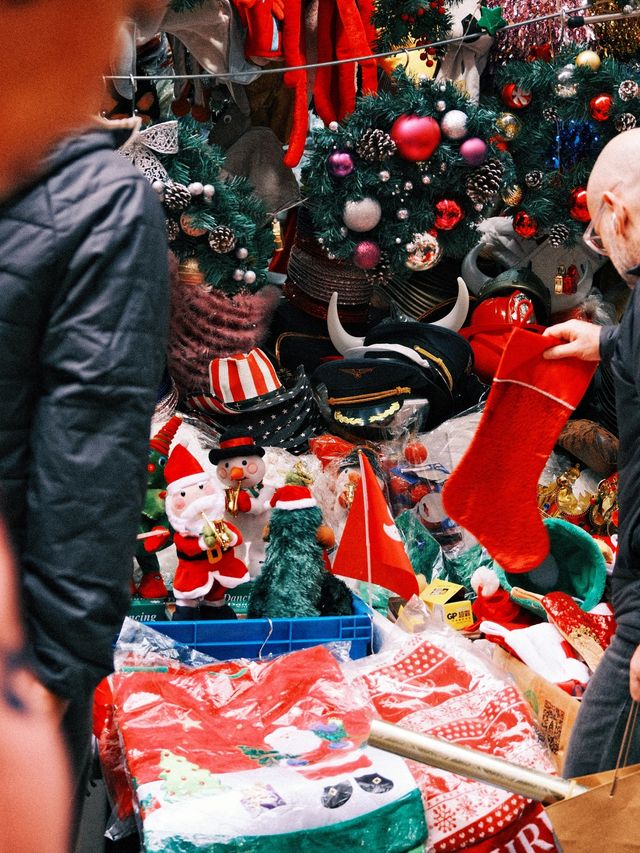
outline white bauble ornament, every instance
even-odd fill
[[[450,110],[444,114],[441,123],[441,130],[444,136],[449,139],[456,140],[461,139],[467,134],[467,116],[462,110]]]
[[[369,231],[376,227],[380,221],[382,215],[382,211],[380,203],[375,198],[367,197],[357,201],[346,201],[343,212],[343,220],[346,226],[351,230],[360,233]]]

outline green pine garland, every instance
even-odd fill
[[[191,237],[180,229],[176,238],[170,242],[171,249],[181,261],[190,258],[196,258],[207,283],[232,295],[242,290],[254,292],[266,283],[267,266],[274,250],[273,232],[263,202],[254,193],[248,180],[242,177],[225,177],[220,173],[224,163],[224,154],[221,149],[206,142],[197,123],[188,116],[179,121],[179,153],[161,158],[171,180],[184,186],[197,182],[211,185],[215,191],[211,202],[207,203],[203,195],[193,196],[189,208],[176,214],[168,212],[169,218],[178,224],[183,213],[187,216],[191,227],[207,230],[203,236]],[[234,250],[223,254],[213,251],[208,244],[209,233],[218,226],[225,226],[231,229],[237,240]],[[236,281],[233,274],[238,270],[255,272],[255,282]],[[236,253],[240,247],[247,250],[247,257],[241,260]]]
[[[382,262],[401,280],[412,274],[406,263],[414,235],[432,231],[446,256],[462,258],[477,241],[476,224],[493,213],[492,205],[476,206],[466,193],[465,183],[475,170],[460,154],[461,140],[443,139],[427,164],[411,162],[395,154],[380,162],[369,162],[357,154],[358,143],[368,129],[379,129],[388,133],[397,117],[406,114],[435,117],[439,121],[449,110],[460,110],[467,114],[467,138],[480,137],[488,143],[487,160],[498,159],[504,167],[503,183],[505,187],[513,182],[514,174],[510,156],[491,141],[495,133],[495,111],[475,106],[452,84],[438,83],[424,79],[416,87],[400,69],[394,73],[397,83],[396,91],[360,98],[354,111],[335,131],[328,127],[315,133],[315,149],[303,174],[304,194],[308,199],[316,236],[329,254],[341,259],[351,259],[358,241],[374,241],[382,251]],[[348,200],[359,200],[366,197],[377,199],[382,209],[382,218],[377,227],[365,234],[346,230],[342,212]],[[434,231],[435,203],[444,199],[457,201],[465,217],[453,229]],[[356,167],[346,178],[333,177],[329,170],[328,159],[334,150],[350,152]],[[408,218],[404,221],[397,218],[399,208],[408,210]],[[389,172],[389,180],[381,181],[380,172]],[[430,183],[422,182],[426,175]]]
[[[575,58],[583,48],[576,46],[571,50],[565,50],[552,62],[509,62],[498,72],[497,85],[499,92],[509,83],[514,83],[532,94],[531,104],[521,109],[508,109],[521,121],[521,131],[509,145],[517,173],[517,183],[523,191],[522,201],[510,211],[515,217],[521,210],[535,220],[538,226],[537,237],[554,232],[554,226],[569,230],[565,242],[570,245],[582,236],[586,223],[573,219],[570,213],[570,196],[573,190],[585,187],[595,160],[606,143],[620,132],[615,125],[623,114],[630,116],[627,122],[640,124],[640,97],[636,96],[626,99],[620,96],[620,84],[627,80],[640,85],[640,72],[635,68],[605,57],[597,70],[575,65]],[[609,116],[605,121],[595,120],[591,113],[590,102],[595,97],[603,94],[611,96],[612,104]],[[530,186],[533,172],[542,172],[540,185]],[[487,104],[495,109],[500,108],[495,100]],[[559,83],[558,74],[567,79]]]

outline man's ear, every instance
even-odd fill
[[[610,212],[612,226],[616,234],[624,237],[628,232],[630,224],[630,219],[629,210],[627,206],[617,193],[609,191],[605,191],[602,196],[602,200],[605,206]]]

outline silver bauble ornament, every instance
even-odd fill
[[[383,170],[378,173],[378,177],[381,182],[385,182],[389,181],[391,176],[389,171],[387,170]]]
[[[249,253],[247,248],[243,247],[241,247],[236,250],[235,254],[238,259],[243,260],[247,258]]]
[[[244,282],[248,284],[253,284],[256,280],[256,273],[252,270],[248,270],[244,272],[243,277]]]

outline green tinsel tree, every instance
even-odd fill
[[[592,51],[585,55],[580,46],[562,52],[553,62],[510,62],[501,69],[497,78],[497,87],[502,96],[503,118],[511,119],[512,137],[508,144],[517,172],[517,186],[521,192],[514,192],[512,211],[515,231],[526,237],[540,237],[546,234],[554,245],[571,244],[580,238],[590,217],[584,206],[586,182],[597,156],[609,140],[640,122],[640,71],[607,58],[600,60]],[[519,89],[518,102],[530,101],[527,106],[513,107],[513,84]],[[488,105],[498,108],[495,100]]]
[[[381,51],[387,51],[399,47],[408,47],[416,45],[428,45],[433,42],[445,39],[451,29],[452,19],[445,5],[445,0],[376,0],[371,21],[378,32],[377,48]],[[433,65],[437,50],[433,48],[420,55],[428,65]]]
[[[263,202],[255,195],[249,182],[244,177],[225,177],[221,170],[224,164],[224,154],[221,149],[206,142],[197,123],[189,116],[179,121],[179,152],[174,155],[166,155],[161,158],[169,176],[169,181],[158,187],[167,215],[167,228],[171,249],[181,261],[195,258],[207,282],[231,295],[241,290],[254,292],[265,284],[267,267],[274,248],[273,233]]]
[[[510,155],[494,143],[496,114],[492,109],[474,106],[454,85],[422,79],[417,87],[400,71],[395,71],[396,91],[360,98],[354,111],[342,124],[320,130],[314,135],[315,149],[303,174],[304,193],[309,205],[317,239],[330,256],[352,260],[360,267],[374,271],[388,268],[400,279],[437,263],[442,253],[461,259],[477,241],[475,225],[494,212],[501,196],[515,179]],[[430,153],[419,145],[411,155],[411,127],[405,123],[408,117],[429,117],[429,127],[418,130],[417,143],[424,131],[435,133],[435,147]],[[375,221],[375,210],[379,211],[378,221],[366,231],[362,226]],[[364,222],[357,221],[359,212],[364,214]]]

